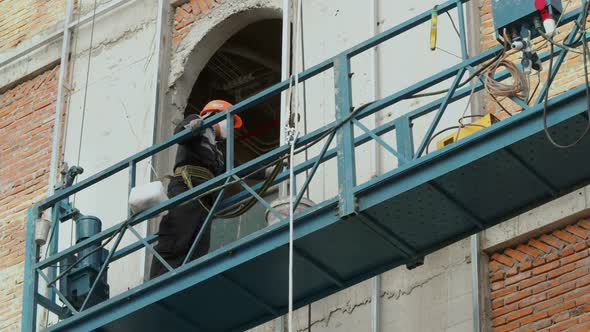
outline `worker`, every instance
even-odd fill
[[[174,167],[174,176],[171,180],[168,187],[168,197],[173,197],[201,184],[225,171],[225,157],[223,152],[218,148],[217,143],[227,138],[227,121],[225,120],[208,128],[204,128],[197,134],[179,142]],[[180,266],[188,253],[193,242],[203,225],[208,213],[206,207],[212,206],[212,199],[209,195],[197,200],[193,200],[173,208],[162,218],[159,228],[159,236],[158,243],[155,247],[156,251],[174,268]],[[190,114],[175,127],[174,135],[187,128],[194,130],[200,127],[203,120],[212,114],[225,111],[233,105],[223,100],[213,100],[205,105],[200,114]],[[204,255],[208,252],[210,239],[210,228],[205,230],[191,259],[192,260]],[[157,258],[153,257],[150,272],[150,280],[166,272],[166,268]],[[234,115],[234,129],[242,127],[242,120],[238,115]],[[262,178],[269,172],[261,172],[253,178]]]

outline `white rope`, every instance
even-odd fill
[[[288,141],[290,145],[289,172],[289,263],[289,295],[288,299],[289,303],[288,314],[288,331],[293,332],[293,305],[294,301],[293,296],[293,251],[294,205],[294,198],[296,195],[296,190],[294,173],[295,155],[295,144],[299,133],[297,129],[298,121],[294,121],[293,127],[289,127],[287,134]],[[299,76],[298,78],[300,58],[299,46],[301,42],[301,35],[300,31],[301,27],[302,0],[293,0],[297,2],[297,6],[296,19],[294,27],[294,32],[296,37],[296,41],[293,47],[294,58],[294,67],[289,81],[289,85],[287,101],[287,119],[291,119],[292,115],[291,106],[292,102],[293,88],[293,75],[295,75],[294,80],[295,94],[294,92],[295,104],[295,111],[298,115],[299,105]]]
[[[289,190],[289,300],[288,323],[288,332],[293,332],[292,327],[293,305],[294,302],[293,297],[293,251],[294,207],[294,198],[296,194],[296,188],[293,184],[295,183],[294,178],[294,170],[295,144],[298,134],[296,130],[290,147],[290,155],[289,162],[290,166],[289,173],[289,179],[290,183]]]

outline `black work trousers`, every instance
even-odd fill
[[[194,240],[201,229],[208,213],[196,199],[189,202],[169,210],[168,214],[162,218],[159,228],[159,238],[155,250],[174,268],[180,266],[184,260]],[[209,249],[210,237],[210,226],[205,231],[191,259],[192,260],[207,254]],[[171,198],[189,189],[186,185],[181,177],[174,177],[170,182],[167,192],[169,197]],[[150,271],[150,280],[168,271],[166,267],[155,257],[153,256]],[[193,187],[205,182],[202,179],[193,178]],[[200,200],[207,206],[211,205],[210,197],[204,197]]]

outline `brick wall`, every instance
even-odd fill
[[[202,16],[207,14],[223,2],[228,0],[191,0],[186,3],[176,8],[175,13],[173,37],[173,45],[175,46],[179,44],[187,33],[190,31],[190,26]]]
[[[59,68],[55,67],[22,84],[0,95],[0,331],[19,331],[22,302],[22,288],[24,261],[25,242],[26,209],[46,195],[48,180],[58,75]]]
[[[550,96],[554,96],[584,83],[584,66],[583,57],[579,54],[568,52],[566,60],[562,65],[550,89]],[[481,38],[481,48],[484,50],[498,45],[498,41],[495,40],[495,31],[490,2],[492,0],[480,0],[480,4],[481,24],[480,28]],[[486,93],[484,93],[484,111],[494,113],[502,118],[507,116],[493,99]],[[558,32],[554,38],[556,41],[561,42],[566,38],[569,32],[573,28],[574,24],[573,22],[558,28]],[[522,109],[509,99],[503,98],[498,98],[502,105],[511,112],[517,112]],[[541,38],[534,39],[534,48],[538,50],[538,54],[549,51],[549,45]],[[549,61],[544,63],[544,71],[540,74],[541,84],[534,96],[533,102],[542,88],[542,84],[546,81]],[[569,1],[570,3],[567,8],[567,12],[581,8],[581,0],[563,1],[564,5]],[[509,51],[509,59],[515,63],[520,65],[521,57],[521,52]],[[530,92],[532,93],[535,87],[539,81],[538,76],[535,74],[530,76]]]
[[[17,46],[23,41],[45,31],[51,30],[63,21],[65,12],[66,0],[2,0],[0,3],[0,53]]]
[[[489,275],[491,286],[492,323],[494,332],[513,331],[562,331],[581,332],[590,331],[590,220],[582,220],[577,223],[541,236],[522,244],[491,255],[489,265]]]

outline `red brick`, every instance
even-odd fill
[[[563,241],[568,242],[572,244],[574,244],[578,242],[576,237],[571,234],[564,232],[560,230],[556,230],[556,231],[552,233],[552,235],[562,240]]]
[[[526,289],[528,290],[519,291],[511,295],[505,297],[505,304],[509,304],[520,300],[532,294],[532,290],[530,289]]]
[[[546,311],[542,311],[544,312],[540,312],[527,316],[520,320],[520,322],[522,325],[526,325],[540,320],[548,316]]]
[[[563,312],[565,313],[561,313],[551,318],[554,323],[558,323],[566,320],[570,318],[570,313],[568,312]]]
[[[552,249],[551,247],[537,240],[533,239],[529,241],[529,245],[545,253],[549,253]]]
[[[491,290],[494,291],[498,290],[504,287],[505,285],[504,281],[499,281],[491,284]]]
[[[534,307],[535,312],[539,312],[551,307],[559,304],[563,302],[561,297],[557,298],[550,298],[547,300],[537,304]]]
[[[590,331],[590,323],[584,323],[582,324],[577,326],[570,332],[586,332]]]
[[[588,257],[588,251],[581,251],[567,257],[562,258],[561,260],[561,264],[564,265],[580,260],[586,257]]]
[[[495,253],[497,254],[493,254],[491,258],[496,261],[506,266],[510,267],[514,266],[514,262],[508,257],[501,254]]]
[[[560,262],[558,261],[553,261],[553,262],[542,265],[533,269],[532,271],[533,275],[538,275],[544,273],[545,273],[559,267],[560,266]]]
[[[567,330],[567,329],[576,325],[577,325],[577,320],[571,320],[569,321],[563,322],[552,326],[550,327],[549,332],[558,332]]]
[[[571,247],[571,246],[562,250],[560,254],[563,257],[565,257],[573,254],[575,251],[574,247]]]
[[[504,300],[502,299],[497,299],[492,301],[492,309],[497,309],[503,306],[504,304]]]
[[[582,277],[588,274],[590,270],[586,269],[576,269],[576,270],[563,276],[559,278],[560,283],[565,283]]]
[[[538,258],[533,261],[533,266],[535,267],[545,264],[546,262],[545,258],[541,258],[543,257],[539,258]]]
[[[517,247],[517,249],[520,251],[526,254],[535,258],[539,257],[541,254],[538,250],[533,248],[533,247],[526,245],[522,245],[522,244]]]
[[[533,308],[531,307],[522,309],[512,312],[506,316],[506,321],[509,322],[520,318],[530,314],[533,312]]]
[[[530,278],[529,278],[520,282],[518,286],[519,290],[522,290],[529,287],[536,285],[547,280],[547,275],[543,274]]]
[[[552,316],[558,313],[564,312],[574,307],[575,307],[575,301],[571,301],[561,305],[557,306],[548,310],[547,309],[548,316]]]
[[[583,239],[587,239],[589,236],[589,232],[577,226],[573,225],[568,225],[566,228],[566,230],[570,233],[575,235]]]
[[[517,321],[510,323],[509,324],[500,326],[494,329],[495,332],[503,332],[512,331],[517,328],[519,327],[519,322]]]
[[[573,271],[575,268],[574,264],[570,264],[563,266],[548,273],[548,278],[551,279]]]
[[[491,298],[494,299],[495,299],[506,296],[507,295],[513,293],[517,291],[517,287],[516,286],[512,286],[510,287],[504,288],[500,290],[492,292],[491,294]]]
[[[26,210],[30,205],[29,201],[41,199],[47,184],[52,132],[52,121],[55,108],[55,101],[58,67],[54,67],[0,95],[0,185],[0,270],[6,279],[0,282],[0,329],[9,331],[18,330],[22,300],[22,265],[24,261],[24,251]],[[56,5],[54,0],[48,0],[39,3]],[[4,47],[3,38],[0,36],[0,50]],[[0,26],[2,23],[2,13],[0,13]],[[11,1],[17,5],[21,2]]]
[[[522,263],[519,267],[519,271],[522,272],[530,270],[533,266],[532,261],[528,261],[524,263]]]
[[[492,320],[492,326],[494,327],[502,325],[506,323],[506,318],[504,317],[500,317]]]
[[[505,276],[504,272],[496,272],[490,277],[490,281],[492,282],[496,282],[499,281],[504,280]]]
[[[575,267],[577,268],[590,266],[590,259],[586,258],[575,262]]]
[[[542,235],[539,240],[555,248],[560,249],[564,247],[565,245],[565,243],[555,237],[548,235]]]
[[[546,296],[545,292],[540,294],[536,294],[536,295],[529,296],[518,302],[518,306],[519,308],[523,308],[540,302],[546,300]]]
[[[582,287],[586,285],[590,284],[590,275],[581,278],[576,281],[576,287]]]
[[[504,315],[508,313],[518,309],[518,305],[515,303],[510,305],[509,305],[493,310],[492,311],[492,318],[496,318]]]
[[[547,294],[548,298],[552,298],[559,295],[563,294],[575,288],[575,283],[571,282],[559,286],[549,290]]]
[[[505,274],[507,278],[510,277],[512,277],[518,274],[519,272],[519,267],[520,266],[516,265],[515,266],[507,270]]]
[[[513,284],[531,277],[531,271],[526,271],[528,272],[518,273],[517,275],[505,279],[505,285],[507,286]]]
[[[590,221],[586,220],[582,220],[580,221],[579,221],[577,225],[587,230],[590,230]]]
[[[522,263],[523,263],[529,260],[529,258],[524,253],[517,251],[513,249],[509,249],[505,250],[504,254]]]
[[[495,260],[491,260],[488,265],[489,265],[490,270],[493,272],[497,272],[502,269],[502,266],[497,262]]]
[[[579,252],[587,248],[587,244],[584,242],[580,242],[575,245],[574,246],[575,251],[578,252]]]
[[[546,262],[548,263],[555,260],[559,259],[561,257],[556,253],[551,253],[546,256],[545,257]]]

